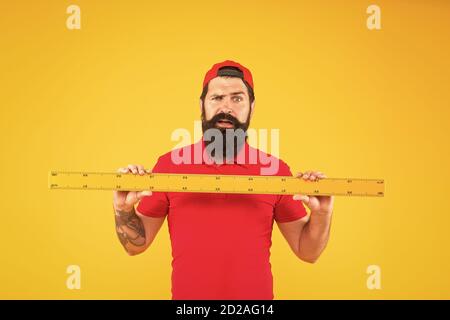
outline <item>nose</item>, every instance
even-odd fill
[[[233,115],[232,114],[233,111],[230,109],[225,108],[221,108],[218,112],[219,114],[222,113]]]
[[[233,109],[229,107],[228,103],[226,102],[224,102],[220,107],[218,110],[218,113],[222,113],[222,112],[227,114],[231,114],[233,113]]]

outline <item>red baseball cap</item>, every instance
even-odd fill
[[[203,83],[203,87],[202,90],[209,82],[209,81],[218,76],[220,76],[219,72],[219,68],[220,69],[224,67],[235,67],[239,69],[242,73],[243,75],[243,80],[248,83],[248,84],[254,91],[253,79],[250,70],[238,63],[230,60],[225,60],[225,61],[218,63],[214,64],[211,68],[205,75]]]

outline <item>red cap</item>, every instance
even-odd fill
[[[218,72],[220,68],[229,66],[233,67],[237,67],[238,69],[242,71],[244,79],[243,78],[254,91],[253,83],[253,79],[250,70],[238,63],[230,60],[225,60],[225,61],[218,63],[214,64],[211,68],[205,75],[203,83],[203,88],[207,85],[209,81],[218,76]]]

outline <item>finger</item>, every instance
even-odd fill
[[[311,171],[307,171],[303,174],[302,178],[305,180],[308,180],[311,173]]]
[[[313,172],[314,173],[311,173],[310,177],[309,175],[309,180],[314,181],[317,179],[317,175]]]
[[[144,191],[139,192],[137,193],[137,197],[140,201],[143,197],[147,196],[151,196],[152,194],[152,192],[148,190],[146,190]]]
[[[302,172],[299,172],[294,176],[298,178],[302,177],[303,173]]]
[[[152,173],[151,169],[145,169],[145,172],[149,174]]]
[[[309,205],[310,197],[306,195],[304,196],[303,197],[302,202],[304,202],[308,207]]]
[[[134,205],[137,201],[137,192],[133,191],[128,191],[126,195],[126,199],[125,201],[127,205]]]
[[[137,174],[138,173],[136,165],[130,164],[129,163],[128,167],[133,174]]]
[[[322,173],[318,171],[315,171],[311,173],[310,180],[315,181],[317,181]]]
[[[309,201],[309,197],[305,195],[298,194],[294,194],[296,195],[293,195],[293,200],[308,202]]]
[[[139,174],[142,175],[146,174],[145,173],[145,171],[142,165],[137,165],[137,169]]]
[[[116,171],[119,173],[128,173],[129,169],[127,168],[120,168]]]

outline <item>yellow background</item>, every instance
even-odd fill
[[[252,70],[255,82],[256,108],[251,127],[256,128],[280,128],[280,155],[294,171],[311,169],[325,172],[330,177],[385,178],[387,195],[383,198],[336,197],[331,239],[328,248],[316,264],[308,265],[294,257],[275,225],[272,252],[275,295],[276,299],[354,298],[358,299],[405,298],[450,298],[449,175],[450,63],[450,3],[446,1],[256,1],[2,1],[0,5],[0,58],[1,240],[0,298],[107,298],[170,299],[170,245],[166,222],[148,252],[134,257],[127,257],[115,235],[111,191],[50,191],[47,187],[48,170],[113,171],[130,163],[141,163],[151,168],[158,156],[174,147],[169,135],[177,128],[193,129],[193,121],[200,118],[198,103],[204,73],[213,63],[227,59],[239,61]],[[366,27],[366,8],[373,3],[380,5],[382,29],[370,31]],[[66,289],[66,267],[72,264],[81,266],[81,290]],[[81,7],[81,30],[68,30],[66,9],[72,3]],[[381,290],[368,290],[366,268],[370,265],[381,266]]]

